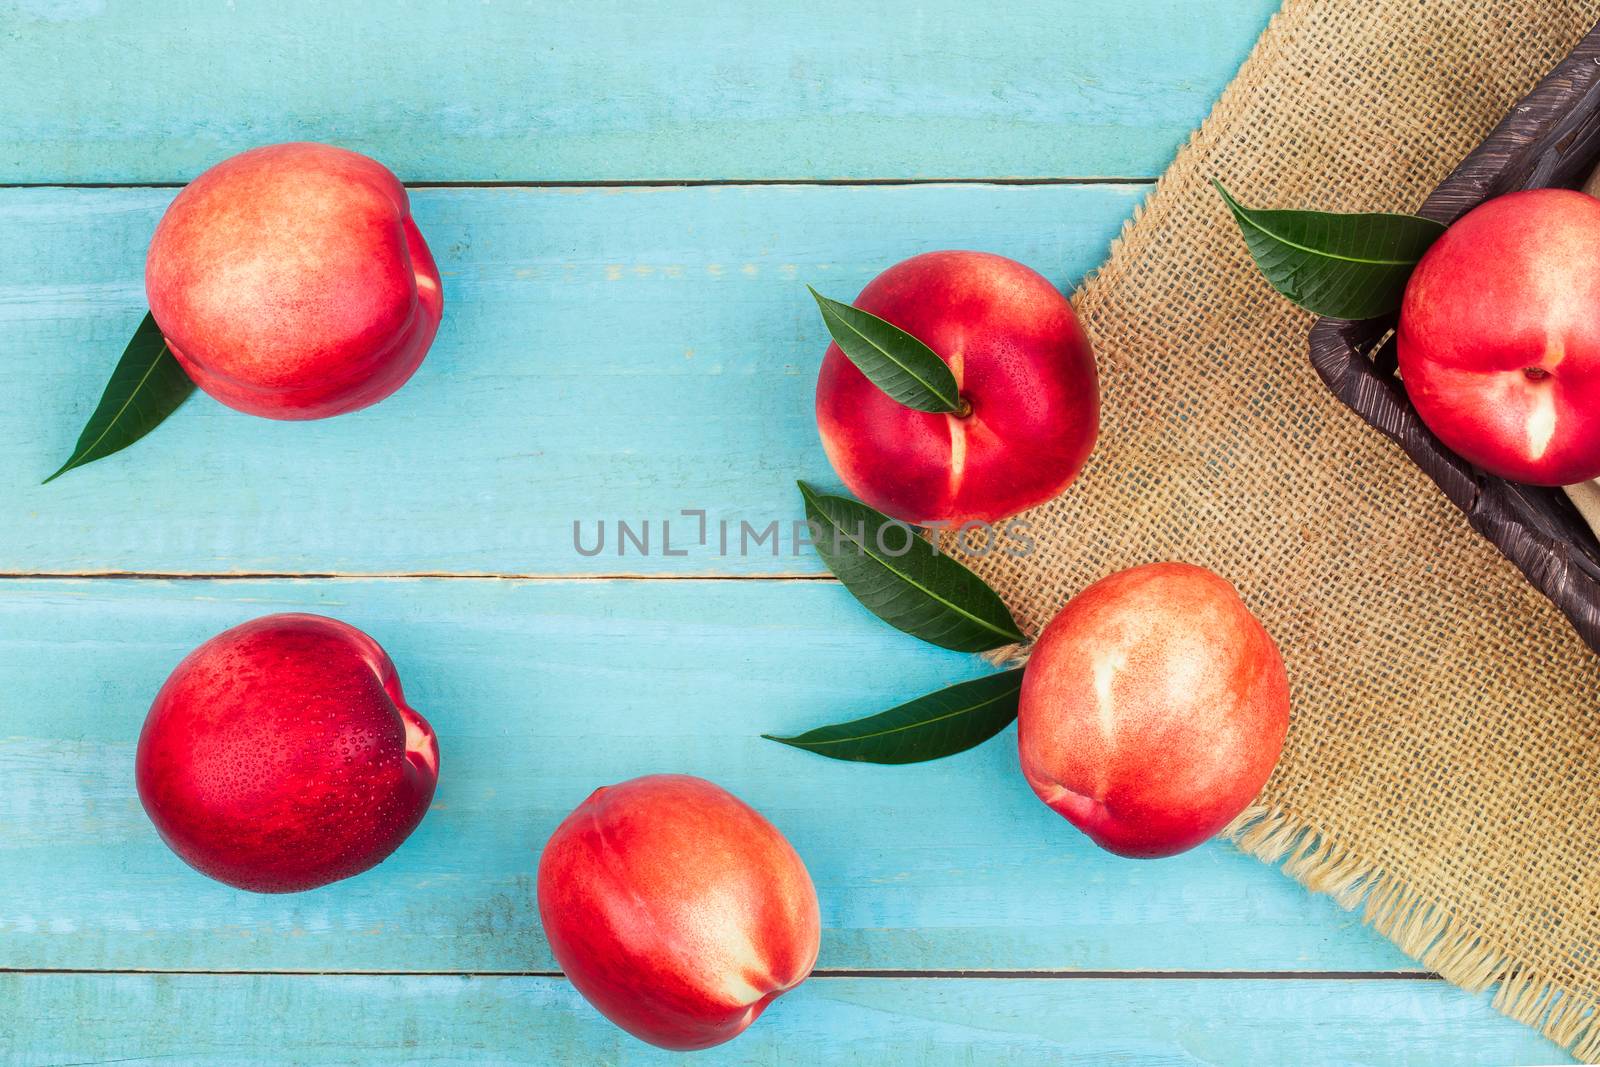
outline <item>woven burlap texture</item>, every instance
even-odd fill
[[[1282,762],[1255,806],[1230,831],[1242,847],[1353,908],[1420,963],[1470,990],[1498,985],[1496,1005],[1594,1062],[1600,1047],[1600,658],[1403,454],[1336,401],[1316,377],[1307,359],[1308,318],[1273,293],[1254,267],[1210,180],[1220,177],[1246,204],[1339,210],[1411,210],[1600,17],[1600,0],[1288,0],[1206,121],[1076,299],[1102,370],[1103,424],[1095,455],[1077,483],[1055,501],[1028,514],[1037,550],[1020,560],[998,552],[968,561],[1007,597],[1027,631],[1036,632],[1072,594],[1096,578],[1137,563],[1172,558],[1203,564],[1230,578],[1279,641],[1291,676],[1294,716]]]

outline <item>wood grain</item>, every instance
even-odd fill
[[[583,4],[430,2],[364,5],[359,12],[310,0],[226,6],[200,0],[5,0],[0,3],[0,115],[0,182],[186,182],[207,165],[255,144],[301,139],[330,140],[381,158],[407,180],[511,180],[1155,176],[1205,113],[1276,6],[1276,0],[1197,5],[1181,0],[1057,0],[1008,8],[1001,20],[988,7],[950,0],[864,5],[825,0],[805,5],[750,4],[727,0],[641,5],[611,0]]]
[[[835,584],[797,582],[529,582],[464,580],[175,582],[59,579],[0,584],[0,900],[0,967],[520,972],[553,969],[531,899],[538,850],[557,822],[595,787],[647,772],[684,771],[715,779],[760,808],[795,842],[819,886],[825,921],[822,966],[851,969],[1004,969],[1407,970],[1415,965],[1335,906],[1222,844],[1157,863],[1108,856],[1036,800],[1018,773],[1012,731],[960,757],[897,769],[839,763],[759,739],[760,731],[788,732],[874,710],[982,671],[976,658],[938,650],[884,628]],[[441,790],[422,828],[382,867],[327,889],[285,897],[233,892],[190,871],[161,844],[139,806],[132,782],[133,748],[151,697],[177,661],[204,638],[254,616],[287,609],[329,613],[371,632],[395,658],[410,698],[440,734]]]
[[[560,978],[64,975],[0,975],[0,998],[16,1022],[0,1063],[32,1066],[128,1061],[217,1065],[339,1064],[371,1061],[415,1064],[802,1065],[963,1065],[1116,1064],[1128,1067],[1249,1067],[1287,1063],[1301,1067],[1461,1067],[1570,1062],[1555,1045],[1494,1013],[1484,997],[1470,996],[1437,981],[950,980],[946,979],[815,978],[778,1000],[750,1030],[730,1044],[689,1056],[672,1056],[633,1040],[601,1019]]]

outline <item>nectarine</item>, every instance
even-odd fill
[[[1461,218],[1426,252],[1409,281],[1397,329],[1398,361],[1404,387],[1425,424],[1447,447],[1486,471],[1515,481],[1543,485],[1565,485],[1600,477],[1600,200],[1571,190],[1543,189],[1510,194],[1488,201]]]
[[[804,981],[816,961],[820,937],[819,905],[806,868],[786,839],[761,815],[728,792],[700,778],[656,774],[597,790],[563,821],[545,846],[538,868],[538,910],[554,956],[576,988],[611,1021],[641,1039],[671,1050],[700,1049],[727,1041],[746,1029],[776,997]]]
[[[1100,580],[1076,595],[1046,627],[1033,649],[1024,674],[1018,717],[1019,754],[1024,775],[1039,797],[1109,851],[1132,857],[1164,856],[1184,851],[1214,835],[1245,809],[1269,777],[1281,752],[1289,717],[1289,689],[1284,665],[1274,642],[1227,581],[1202,568],[1179,562],[1134,567]]]
[[[1090,346],[1070,304],[1049,281],[1020,263],[993,254],[946,250],[913,257],[882,272],[863,289],[853,305],[917,337],[950,367],[969,413],[928,413],[899,404],[873,384],[834,343],[825,353],[814,405],[824,450],[838,475],[855,496],[886,514],[914,524],[996,522],[1056,496],[1074,480],[1088,458],[1098,431],[1099,403],[1096,370]]]
[[[281,613],[246,623],[206,641],[180,663],[155,698],[137,745],[136,780],[140,800],[164,841],[191,867],[230,886],[261,892],[288,892],[313,888],[366,871],[390,855],[422,820],[434,794],[439,768],[438,746],[430,725],[407,705],[392,662],[377,643],[361,631],[331,618]]]
[[[147,256],[146,285],[151,311],[175,358],[204,391],[237,410],[274,419],[315,419],[357,410],[389,396],[413,375],[433,340],[443,310],[440,278],[429,250],[412,219],[406,191],[392,173],[371,158],[326,144],[292,143],[254,149],[221,162],[199,176],[175,198],[158,225]]]

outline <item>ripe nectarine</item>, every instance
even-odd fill
[[[420,822],[433,797],[439,769],[438,745],[430,725],[407,705],[392,662],[377,643],[361,631],[331,618],[281,613],[246,623],[206,641],[180,663],[155,698],[137,745],[136,780],[140,800],[164,841],[193,868],[230,886],[261,892],[288,892],[313,888],[366,871],[390,855]]]
[[[1281,752],[1290,714],[1287,675],[1276,645],[1227,581],[1200,567],[1178,562],[1133,567],[1091,584],[1062,609],[1037,640],[1025,670],[1018,715],[1019,754],[1024,775],[1039,797],[1106,849],[1130,857],[1166,856],[1189,849],[1217,833],[1245,808],[1269,778]]]
[[[864,502],[897,519],[917,524],[996,522],[1055,497],[1074,480],[1088,458],[1098,431],[1099,403],[1096,370],[1090,346],[1070,303],[1049,281],[1020,263],[995,255],[965,250],[921,254],[883,271],[862,290],[854,305],[917,337],[948,365],[970,410],[966,415],[923,412],[900,404],[878,388],[833,343],[825,353],[814,403],[821,439],[830,462],[847,487]]]
[[[804,864],[784,837],[757,812],[715,784],[689,776],[655,774],[597,790],[563,821],[544,848],[538,871],[538,908],[553,954],[575,987],[612,1022],[645,1041],[674,1050],[702,1049],[731,1039],[748,1027],[776,997],[801,983],[812,970],[819,949],[820,921],[817,897]]]
[[[146,285],[151,311],[175,358],[204,391],[237,410],[274,419],[315,419],[357,410],[387,397],[408,380],[423,360],[440,322],[443,292],[433,258],[411,217],[407,192],[391,172],[370,158],[326,144],[292,143],[254,149],[221,162],[199,176],[175,198],[158,225],[147,256]]]
[[[1510,194],[1488,201],[1458,220],[1426,253],[1408,282],[1397,333],[1399,370],[1407,393],[1427,427],[1449,448],[1490,473],[1524,483],[1561,486],[1600,477],[1600,200],[1571,190],[1543,189]]]

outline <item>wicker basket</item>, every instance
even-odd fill
[[[1485,473],[1449,450],[1424,426],[1396,376],[1395,316],[1363,321],[1319,319],[1310,335],[1311,360],[1319,376],[1346,405],[1400,446],[1467,516],[1472,526],[1495,545],[1565,613],[1585,642],[1600,652],[1600,543],[1562,490],[1515,483]],[[1581,187],[1600,161],[1600,26],[1595,27],[1568,58],[1540,83],[1428,199],[1419,214],[1448,224],[1486,200],[1514,190],[1543,187]]]

